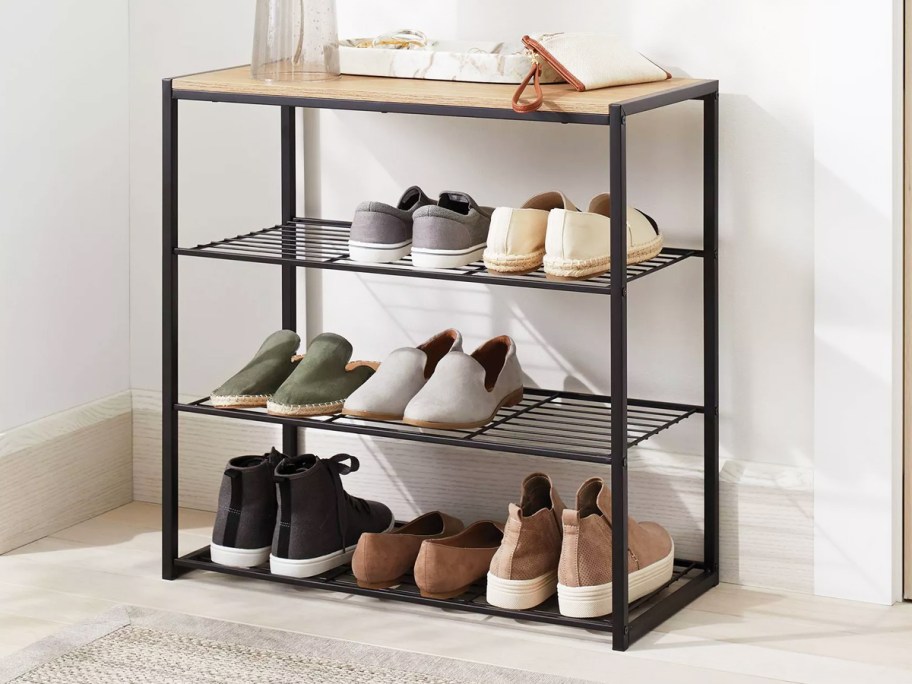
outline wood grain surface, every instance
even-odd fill
[[[252,79],[248,66],[243,66],[180,77],[172,80],[172,90],[230,94],[255,95],[374,102],[472,107],[510,110],[515,86],[511,85],[343,75],[335,80],[311,82],[268,82]],[[613,87],[583,92],[579,92],[567,83],[543,85],[544,101],[541,111],[608,115],[610,105],[706,82],[699,79],[674,78],[659,82]]]

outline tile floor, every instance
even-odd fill
[[[789,681],[834,684],[841,682],[912,682],[912,604],[886,607],[721,585],[622,654],[612,652],[603,635],[555,626],[531,624],[467,614],[250,581],[214,573],[194,573],[171,583],[159,579],[159,506],[135,502],[0,556],[0,658],[67,625],[124,603],[282,629],[603,682],[639,677],[639,681],[689,683]],[[206,545],[213,514],[185,509],[182,513],[181,553]]]

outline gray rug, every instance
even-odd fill
[[[464,684],[469,681],[490,684],[574,684],[574,680],[391,649],[133,607],[118,607],[91,621],[69,627],[0,662],[0,681],[21,684],[219,684],[307,684],[365,683],[380,684]]]

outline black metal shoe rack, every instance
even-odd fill
[[[163,578],[171,580],[191,570],[208,570],[264,580],[518,619],[574,626],[611,633],[614,650],[622,650],[719,582],[718,341],[718,82],[695,81],[611,104],[607,114],[548,111],[517,115],[511,109],[350,99],[329,99],[278,91],[274,94],[219,93],[172,87],[172,79],[163,80]],[[554,599],[531,611],[503,610],[485,603],[483,585],[451,601],[423,598],[409,581],[393,589],[373,590],[358,588],[347,566],[308,580],[274,576],[266,568],[238,569],[213,564],[206,548],[178,557],[178,414],[184,412],[282,424],[284,453],[298,453],[298,428],[311,428],[582,461],[610,465],[613,500],[613,614],[605,618],[579,619],[560,616]],[[395,422],[355,421],[339,416],[297,419],[267,415],[263,410],[232,410],[213,407],[206,398],[183,404],[178,399],[178,258],[186,256],[276,264],[282,268],[282,328],[296,329],[296,268],[317,268],[605,295],[610,303],[611,397],[528,388],[520,405],[502,409],[494,421],[479,430],[420,431]],[[611,226],[626,226],[627,116],[690,100],[703,102],[703,250],[666,248],[652,260],[630,266],[617,259],[610,274],[575,282],[547,280],[541,271],[509,277],[489,274],[480,263],[452,270],[424,271],[412,267],[408,258],[389,266],[353,263],[347,256],[348,222],[296,218],[295,137],[294,108],[301,107],[586,124],[610,127]],[[282,224],[186,249],[178,246],[178,103],[183,99],[279,106],[281,123]],[[674,577],[666,588],[628,605],[626,537],[628,525],[628,448],[697,413],[704,414],[704,560],[676,559]],[[627,398],[627,284],[691,258],[703,259],[704,397],[702,406]],[[625,231],[613,230],[611,237],[612,254],[626,253]]]

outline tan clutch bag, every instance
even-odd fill
[[[556,33],[522,37],[533,65],[513,96],[513,109],[518,112],[531,112],[540,108],[543,101],[541,77],[543,67],[552,69],[579,91],[664,80],[672,77],[669,73],[616,38],[599,34],[577,33]],[[528,102],[521,102],[522,94],[531,81],[534,85],[535,99]]]

